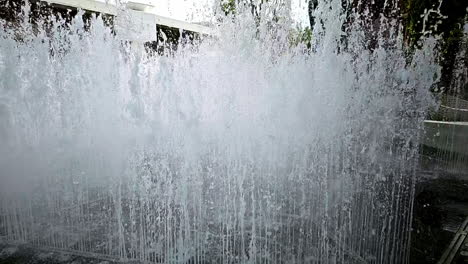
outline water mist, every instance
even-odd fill
[[[0,30],[0,233],[5,240],[27,242],[35,245],[100,254],[124,260],[135,260],[159,263],[404,263],[408,261],[413,191],[420,128],[427,109],[433,103],[429,91],[439,71],[433,57],[434,40],[428,39],[410,57],[406,52],[396,20],[382,16],[375,46],[370,48],[364,20],[355,13],[344,33],[345,16],[340,1],[322,1],[315,12],[317,24],[310,49],[291,44],[287,21],[274,24],[256,20],[246,12],[225,18],[216,28],[217,34],[192,43],[182,43],[168,55],[154,55],[141,45],[122,42],[99,18],[93,18],[88,30],[78,16],[69,25],[59,19],[44,30],[26,23],[13,30]]]

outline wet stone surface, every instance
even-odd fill
[[[115,264],[116,262],[86,257],[79,256],[67,253],[56,252],[52,252],[44,250],[37,249],[24,245],[10,245],[0,242],[0,264],[69,264]]]
[[[411,238],[411,259],[410,263],[437,263],[441,256],[448,246],[461,225],[468,215],[468,178],[466,175],[447,174],[440,175],[436,178],[422,178],[416,186],[416,194],[414,204],[413,227]],[[463,248],[454,263],[465,263],[466,257],[462,257]]]

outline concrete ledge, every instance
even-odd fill
[[[464,155],[468,155],[468,122],[456,122],[438,121],[426,120],[424,123],[425,134],[423,144],[427,146],[445,151],[448,151]]]

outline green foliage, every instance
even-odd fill
[[[231,14],[235,15],[239,8],[244,8],[251,11],[252,15],[258,19],[260,18],[260,13],[264,4],[270,1],[271,0],[262,0],[258,1],[252,0],[222,0],[221,3],[221,10],[227,15]]]
[[[468,1],[452,0],[399,0],[402,7],[402,14],[405,38],[406,42],[410,48],[418,47],[420,38],[425,34],[441,37],[438,49],[440,53],[439,62],[442,68],[442,73],[440,81],[433,91],[441,91],[444,93],[450,93],[451,85],[454,75],[457,55],[460,51],[464,36],[463,31],[463,27],[467,20],[468,16],[467,11],[468,5]],[[425,32],[423,32],[423,20],[425,23]]]
[[[231,15],[235,14],[236,10],[236,0],[226,0],[221,2],[221,9],[225,14],[226,15]]]
[[[440,0],[401,0],[402,14],[405,36],[407,43],[414,46],[423,35],[423,26],[425,17],[427,17],[425,22],[426,26],[426,31],[430,31],[430,34],[435,35],[441,35],[446,40],[451,37],[461,36],[452,32],[465,23],[466,10],[468,7],[468,1],[452,0],[442,0],[442,4],[440,5]]]
[[[304,44],[309,48],[311,47],[312,35],[312,31],[309,26],[303,29],[299,28],[293,29],[290,33],[290,40],[291,46],[296,46],[300,44]]]
[[[430,9],[434,8],[435,0],[403,0],[404,4],[403,12],[403,16],[405,24],[405,34],[406,38],[409,43],[416,43],[422,35],[423,23],[423,17],[425,12]]]
[[[253,15],[260,19],[258,16],[263,4],[270,0],[263,0],[254,5],[254,1],[250,0],[225,0],[221,2],[221,9],[225,15],[231,15],[235,16],[239,7],[246,8],[250,9]],[[312,36],[312,31],[309,26],[303,29],[301,28],[292,29],[289,35],[289,39],[291,46],[296,46],[302,43],[303,44],[310,48],[311,44]],[[276,16],[272,18],[272,22],[278,22],[279,17]]]

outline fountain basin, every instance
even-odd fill
[[[423,144],[427,146],[445,151],[449,151],[460,154],[464,155],[468,155],[468,122],[457,122],[439,121],[427,120],[424,122],[425,132],[425,138]]]

